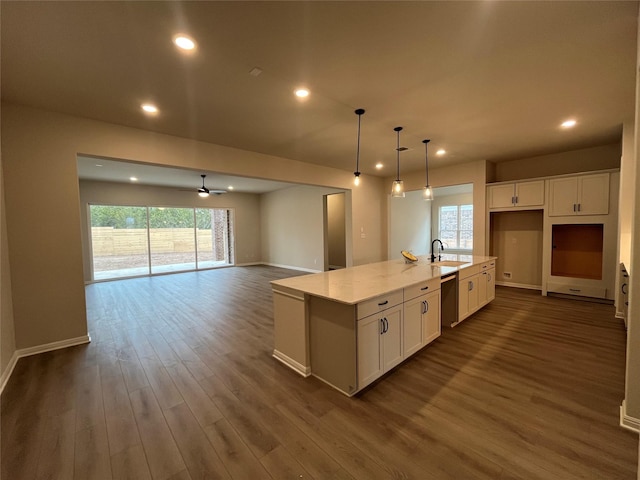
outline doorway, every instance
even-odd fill
[[[346,218],[345,193],[325,194],[324,199],[324,271],[335,270],[347,267],[346,240]]]

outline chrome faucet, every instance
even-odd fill
[[[435,261],[436,257],[434,253],[434,245],[437,241],[440,245],[438,252],[438,260],[439,262],[441,258],[440,251],[444,251],[444,247],[442,241],[439,239],[434,239],[431,243],[431,260],[432,264]]]

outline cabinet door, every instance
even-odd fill
[[[490,302],[495,299],[495,268],[491,268],[486,272],[488,276],[487,283],[487,303]]]
[[[544,205],[544,180],[540,180],[536,181],[516,183],[515,188],[515,206],[539,206]]]
[[[503,208],[512,207],[515,194],[514,191],[514,184],[506,184],[504,185],[493,185],[488,187],[489,208]]]
[[[386,324],[385,332],[381,335],[382,345],[383,372],[386,372],[403,361],[403,328],[402,305],[387,310],[383,313]]]
[[[362,388],[381,376],[383,372],[382,367],[382,362],[381,339],[384,323],[381,316],[376,315],[357,321],[357,351],[358,389]]]
[[[471,277],[469,277],[464,279],[460,279],[458,285],[458,321],[462,320],[468,316],[470,311],[469,306],[469,289]]]
[[[403,327],[404,347],[403,357],[406,358],[418,351],[423,345],[423,315],[425,295],[423,295],[404,303],[404,323]]]
[[[478,285],[478,279],[483,275],[479,274],[474,275],[466,278],[459,281],[459,290],[458,294],[459,302],[458,321],[462,320],[472,313],[477,309],[479,304]]]
[[[575,215],[577,212],[577,199],[578,181],[577,177],[566,177],[564,178],[551,179],[549,182],[550,193],[549,202],[549,216],[562,216]]]
[[[477,287],[478,295],[478,305],[481,306],[485,305],[487,303],[488,283],[488,274],[486,270],[480,273],[477,284],[478,283]]]
[[[468,289],[469,305],[469,313],[471,313],[478,309],[479,305],[479,283],[481,275],[477,274],[468,279],[469,285]]]
[[[605,215],[609,213],[609,173],[597,174],[578,177],[578,215]]]
[[[426,345],[440,336],[441,332],[441,315],[440,311],[441,295],[441,291],[439,290],[424,296],[424,314],[422,315],[423,325],[423,345]]]

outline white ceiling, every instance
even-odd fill
[[[367,109],[362,118],[361,172],[389,177],[395,173],[395,126],[404,126],[400,142],[411,149],[401,154],[401,171],[417,171],[424,167],[423,139],[428,137],[431,167],[482,159],[501,161],[619,142],[622,123],[634,115],[637,1],[514,2],[489,1],[375,2],[10,2],[1,2],[1,100],[348,170],[354,171],[357,118],[355,108]],[[184,55],[173,46],[170,39],[176,32],[189,32],[199,43],[194,55]],[[150,119],[138,109],[143,100],[158,104],[161,113]],[[292,94],[299,84],[311,89],[309,100],[300,103]],[[560,130],[559,123],[569,117],[577,118],[577,128]],[[248,74],[256,66],[264,71],[258,77]],[[449,153],[439,158],[433,153],[443,147]],[[378,172],[373,165],[380,160],[386,167]]]

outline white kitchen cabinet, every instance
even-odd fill
[[[478,283],[480,275],[480,265],[476,265],[459,271],[458,284],[458,321],[461,321],[477,310],[479,305],[479,298]]]
[[[479,307],[484,306],[495,298],[495,268],[491,268],[480,272],[478,279],[478,287]]]
[[[357,348],[358,390],[374,381],[387,371],[399,364],[403,359],[403,310],[402,305],[398,305],[357,321]]]
[[[478,304],[478,309],[495,299],[495,260],[493,260],[480,265],[480,271],[478,279],[478,295],[479,299]]]
[[[549,179],[549,216],[599,215],[607,215],[609,211],[609,173],[556,178]]]
[[[489,209],[502,209],[514,207],[523,207],[544,206],[544,180],[537,180],[535,181],[522,182],[493,185],[487,186]]]
[[[459,281],[459,321],[464,319],[477,310],[479,303],[479,293],[478,289],[479,281],[479,273],[470,277],[468,277]]]
[[[422,316],[423,328],[423,347],[430,343],[441,335],[441,291],[438,290],[425,296],[424,301],[425,307],[425,311]]]
[[[422,295],[407,301],[404,304],[404,324],[403,328],[404,342],[404,357],[405,359],[417,352],[424,346],[439,337],[441,333],[440,310],[440,289]]]

